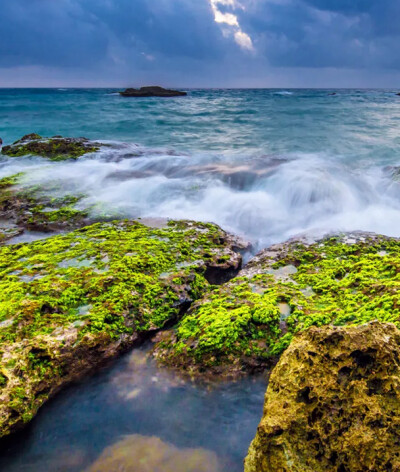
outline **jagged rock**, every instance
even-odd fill
[[[128,472],[215,472],[222,471],[219,465],[217,457],[215,453],[201,448],[195,449],[186,448],[180,449],[170,444],[164,442],[160,439],[156,437],[147,437],[139,435],[131,435],[106,449],[99,458],[86,472],[115,472],[119,471]]]
[[[359,327],[314,327],[296,336],[272,373],[266,395],[263,416],[245,462],[245,472],[357,472],[400,471],[400,332],[394,325],[373,322]]]
[[[399,323],[400,290],[397,274],[400,266],[400,240],[362,232],[346,234],[315,241],[305,238],[295,239],[268,248],[252,259],[236,278],[217,288],[209,288],[202,299],[197,301],[174,329],[160,334],[156,341],[154,356],[162,363],[178,369],[187,375],[219,376],[233,377],[260,372],[272,366],[290,343],[295,333],[307,329],[311,326],[361,324],[375,319]]]
[[[41,405],[65,385],[85,375],[168,325],[177,321],[192,302],[201,296],[208,285],[207,277],[211,274],[213,282],[225,279],[227,273],[238,273],[242,258],[234,249],[238,242],[215,225],[185,221],[169,222],[163,228],[151,228],[137,222],[124,220],[120,222],[100,223],[83,228],[71,233],[31,243],[0,247],[0,437],[15,431],[31,420]]]
[[[124,91],[119,92],[121,96],[126,97],[169,97],[186,96],[188,93],[180,91],[166,89],[156,86],[149,86],[147,87],[142,87],[139,89],[129,88]]]
[[[2,154],[11,157],[20,157],[30,155],[35,155],[47,158],[53,161],[59,161],[71,159],[76,159],[88,153],[96,152],[100,149],[101,144],[92,142],[85,138],[68,138],[57,136],[50,138],[43,138],[36,133],[32,133],[25,136],[11,145],[2,147]]]

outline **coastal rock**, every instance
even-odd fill
[[[4,227],[4,231],[0,231],[0,244],[6,240],[22,233],[26,230],[49,232],[77,228],[94,221],[89,216],[89,209],[76,207],[84,195],[67,195],[54,197],[54,191],[60,193],[56,182],[49,187],[37,185],[29,185],[29,180],[25,174],[21,173],[0,179],[0,219],[3,223],[0,227]]]
[[[19,157],[31,155],[35,155],[43,157],[53,161],[60,161],[72,159],[76,159],[86,154],[98,151],[101,146],[99,143],[94,143],[85,138],[68,138],[57,136],[50,138],[43,138],[34,132],[25,136],[11,145],[2,147],[2,154],[11,157]]]
[[[165,89],[158,86],[148,86],[146,87],[142,87],[139,89],[129,88],[124,91],[119,92],[121,96],[126,97],[169,97],[186,96],[188,93],[180,91]]]
[[[115,471],[132,472],[217,472],[222,471],[219,465],[217,457],[215,453],[201,448],[195,449],[186,448],[180,449],[170,444],[164,442],[160,439],[156,437],[147,437],[139,435],[132,435],[107,448],[98,459],[86,472],[111,472]]]
[[[170,222],[163,228],[151,228],[137,222],[124,220],[120,222],[98,223],[70,233],[31,243],[0,247],[0,437],[15,431],[31,420],[39,408],[62,387],[86,374],[170,324],[176,323],[194,300],[202,296],[208,285],[207,276],[211,273],[214,282],[225,279],[226,273],[235,274],[240,270],[242,256],[234,250],[238,242],[215,225],[184,221]]]
[[[400,324],[399,317],[400,295],[398,277],[400,262],[400,240],[368,233],[350,233],[319,240],[300,238],[273,246],[263,251],[250,261],[237,277],[220,287],[210,287],[202,298],[195,302],[175,328],[158,336],[155,340],[154,356],[163,364],[179,370],[186,375],[197,376],[237,377],[245,374],[261,372],[275,364],[283,351],[288,347],[295,333],[305,330],[312,326],[362,324],[376,319]]]
[[[265,399],[263,416],[245,462],[245,472],[333,472],[400,471],[400,332],[394,325],[373,322],[359,327],[314,327],[295,337],[291,345],[283,355],[271,375]]]

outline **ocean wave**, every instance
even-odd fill
[[[62,192],[78,192],[87,195],[82,205],[92,205],[94,211],[116,213],[128,217],[157,217],[184,218],[214,222],[226,229],[248,238],[259,248],[304,232],[365,230],[400,237],[400,185],[388,170],[374,167],[350,167],[339,159],[320,154],[262,155],[255,156],[223,155],[210,153],[184,154],[168,148],[148,148],[134,144],[107,142],[109,146],[93,156],[70,162],[50,163],[39,158],[3,161],[0,167],[0,176],[29,170],[28,185],[57,181]]]

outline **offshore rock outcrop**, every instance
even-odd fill
[[[271,375],[265,399],[264,413],[255,438],[250,447],[245,463],[245,472],[357,472],[400,471],[400,332],[394,325],[373,322],[359,327],[314,327],[296,336]]]
[[[51,138],[44,138],[34,132],[25,136],[11,145],[3,146],[1,154],[11,157],[19,157],[32,155],[47,158],[53,161],[61,161],[65,160],[76,159],[86,154],[98,151],[102,145],[99,143],[92,142],[85,138],[67,138],[60,136],[55,136]]]
[[[107,448],[98,459],[86,472],[111,472],[115,471],[132,472],[217,472],[222,471],[215,453],[201,448],[195,449],[188,448],[180,449],[170,444],[164,442],[160,439],[156,437],[147,437],[139,435],[130,435],[123,439],[119,442]]]
[[[375,319],[399,324],[400,308],[400,284],[398,277],[400,266],[400,240],[367,233],[353,233],[316,241],[299,239],[273,246],[257,255],[233,280],[222,286],[209,288],[202,299],[197,301],[174,329],[159,335],[154,351],[155,357],[162,363],[178,369],[188,375],[211,375],[233,377],[262,371],[267,367],[271,367],[290,343],[295,333],[305,330],[312,326],[362,324]]]
[[[214,225],[186,221],[170,222],[164,228],[151,228],[133,221],[122,221],[110,223],[98,223],[67,234],[31,243],[0,247],[0,437],[15,431],[31,420],[41,406],[61,388],[149,337],[154,332],[176,322],[192,302],[200,297],[208,286],[207,274],[212,274],[213,280],[224,279],[227,272],[233,274],[241,268],[241,255],[234,251],[238,242]]]
[[[126,97],[172,97],[185,96],[188,94],[185,92],[179,91],[166,89],[158,86],[148,86],[146,87],[142,87],[139,89],[129,88],[124,91],[119,92],[121,96]]]

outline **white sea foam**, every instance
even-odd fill
[[[80,204],[93,206],[93,212],[116,214],[128,217],[156,217],[185,218],[214,222],[226,229],[249,238],[259,248],[274,242],[281,241],[302,232],[347,231],[355,230],[372,231],[400,237],[400,186],[389,173],[379,168],[348,166],[339,159],[332,159],[325,155],[306,155],[247,157],[231,157],[206,153],[189,156],[164,149],[148,149],[132,144],[115,143],[93,157],[83,158],[77,161],[52,163],[39,158],[4,161],[0,167],[0,176],[26,171],[26,184],[58,182],[62,192],[82,192],[87,196]]]

